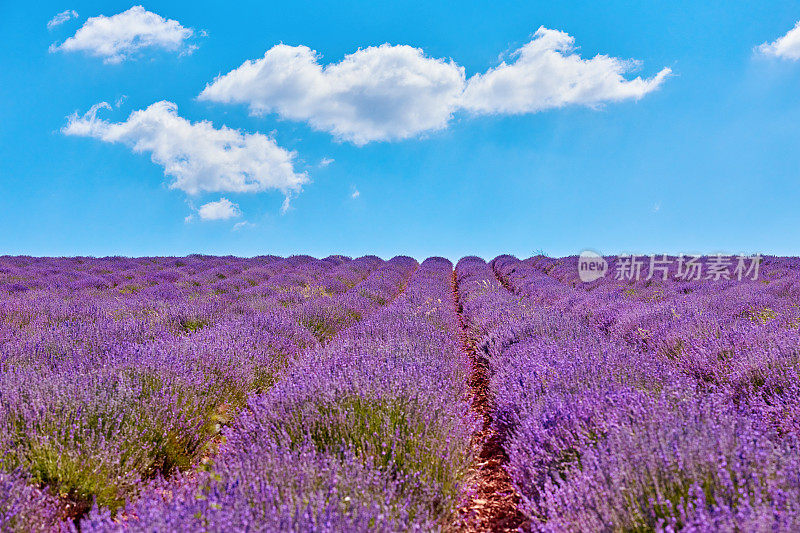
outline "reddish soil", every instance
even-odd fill
[[[490,374],[487,360],[476,349],[474,340],[469,338],[466,322],[462,314],[462,308],[458,293],[455,271],[453,277],[453,294],[461,325],[461,334],[465,351],[469,357],[472,366],[469,383],[472,393],[472,409],[482,419],[482,429],[473,436],[473,445],[477,452],[469,473],[467,487],[452,524],[452,531],[477,532],[502,532],[517,531],[524,522],[524,517],[518,508],[519,497],[504,466],[508,463],[508,457],[504,449],[505,435],[496,427],[492,416],[494,400],[489,387]]]

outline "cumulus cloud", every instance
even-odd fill
[[[247,105],[253,114],[275,113],[284,119],[308,122],[315,129],[331,133],[339,139],[361,145],[374,141],[399,140],[446,128],[456,110],[466,110],[474,114],[529,113],[567,105],[597,106],[603,103],[639,98],[658,88],[671,71],[667,67],[651,78],[626,79],[624,75],[638,66],[638,62],[601,55],[585,60],[575,52],[574,38],[563,32],[540,28],[529,42],[513,54],[514,60],[467,79],[464,69],[451,60],[426,57],[422,50],[405,45],[370,47],[345,56],[342,61],[321,66],[319,54],[305,46],[275,45],[261,59],[248,61],[207,85],[198,97],[202,100]]]
[[[598,55],[590,59],[583,59],[575,51],[574,38],[563,32],[540,27],[529,42],[513,53],[514,61],[510,64],[505,62],[469,79],[463,95],[462,106],[473,113],[498,113],[513,114],[532,113],[548,109],[572,105],[596,106],[603,103],[640,98],[658,88],[672,71],[667,67],[648,80],[638,77],[628,80],[623,75],[638,66],[637,61],[623,60],[605,55]]]
[[[207,203],[201,206],[198,210],[198,214],[201,220],[207,221],[220,220],[224,220],[232,218],[237,218],[241,216],[241,212],[238,205],[223,197],[216,201]]]
[[[59,51],[71,52],[82,51],[101,58],[108,63],[119,63],[131,57],[144,48],[159,49],[176,52],[189,53],[196,48],[186,42],[194,33],[193,29],[183,27],[178,21],[164,18],[157,14],[147,11],[141,6],[134,6],[124,12],[108,17],[102,15],[89,18],[76,33],[61,44],[53,44],[50,48],[51,52]]]
[[[170,187],[194,195],[203,192],[224,192],[253,193],[272,189],[282,191],[288,198],[299,191],[308,178],[306,172],[297,172],[294,168],[295,153],[278,146],[273,139],[258,133],[250,134],[226,127],[215,128],[210,121],[191,122],[179,116],[175,103],[160,101],[142,110],[133,111],[124,122],[110,122],[96,117],[101,108],[112,109],[106,102],[95,105],[84,115],[72,114],[62,132],[67,135],[90,137],[109,143],[118,143],[128,146],[136,153],[149,153],[153,162],[163,167],[165,175],[172,178]]]
[[[783,58],[792,60],[796,60],[800,59],[800,22],[797,22],[793,28],[787,33],[771,43],[764,43],[757,48],[758,51],[765,55]]]
[[[345,56],[341,62],[321,66],[318,53],[305,46],[291,46],[280,44],[268,50],[263,58],[246,62],[236,69],[216,79],[203,90],[199,98],[206,101],[247,104],[253,114],[276,113],[285,119],[308,122],[315,129],[331,133],[339,139],[362,145],[369,142],[405,139],[423,132],[445,128],[455,109],[464,84],[464,70],[450,60],[427,58],[420,49],[405,45],[370,47]]]
[[[47,24],[47,29],[52,29],[70,20],[79,16],[75,10],[66,10],[59,13],[52,18]]]

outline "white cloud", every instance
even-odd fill
[[[771,43],[764,43],[757,48],[758,51],[765,55],[773,56],[792,60],[796,60],[800,59],[800,22],[797,22],[793,28],[788,33]]]
[[[47,24],[47,28],[51,29],[79,16],[75,10],[66,10],[59,13],[52,18]]]
[[[452,61],[427,57],[422,50],[405,45],[370,47],[345,56],[342,61],[321,66],[318,53],[305,46],[277,45],[268,50],[263,58],[246,62],[229,73],[218,77],[201,92],[199,99],[213,102],[246,104],[253,114],[277,113],[281,118],[308,122],[313,128],[331,133],[339,139],[361,145],[369,142],[398,140],[445,128],[455,112],[464,109],[476,114],[529,113],[567,105],[597,106],[603,103],[639,98],[658,88],[671,71],[667,67],[650,79],[623,77],[639,63],[601,55],[583,60],[574,50],[574,38],[563,32],[539,28],[531,41],[514,53],[514,62],[501,64],[467,80],[463,68]]]
[[[262,134],[243,133],[225,126],[216,129],[209,121],[191,122],[179,116],[174,103],[161,100],[144,109],[132,112],[125,122],[109,122],[96,117],[100,108],[112,109],[106,102],[95,105],[84,115],[72,114],[62,132],[67,135],[90,137],[110,143],[122,143],[138,153],[149,152],[153,162],[163,167],[165,175],[174,179],[169,186],[192,195],[202,192],[224,192],[253,193],[272,189],[281,191],[288,197],[298,192],[308,180],[306,172],[296,172],[294,168],[295,153],[278,146],[274,140]]]
[[[234,203],[223,197],[219,200],[214,202],[210,202],[203,205],[198,209],[198,214],[201,220],[207,221],[216,220],[224,220],[232,218],[237,218],[241,216],[241,212],[237,204]]]
[[[351,198],[354,200],[359,198],[360,197],[360,193],[358,189],[354,187],[352,187],[352,189]]]
[[[232,230],[233,231],[239,231],[243,229],[247,229],[251,228],[256,227],[256,224],[246,221],[241,221],[233,225]]]
[[[178,21],[164,18],[157,14],[147,11],[141,6],[135,6],[126,11],[109,17],[101,15],[89,18],[75,34],[59,45],[54,43],[50,48],[51,53],[58,50],[70,52],[81,51],[103,58],[106,63],[118,63],[129,58],[143,48],[158,48],[169,51],[189,53],[196,48],[186,42],[194,33],[192,29],[183,27]]]
[[[420,49],[404,45],[369,47],[348,55],[340,62],[321,66],[316,52],[305,46],[291,46],[280,44],[269,49],[263,58],[245,63],[206,86],[198,98],[209,101],[247,104],[252,114],[276,113],[285,119],[306,121],[316,129],[331,133],[340,139],[359,145],[372,141],[397,140],[411,137],[423,132],[445,128],[455,109],[464,84],[464,70],[451,61],[426,57]]]
[[[325,157],[326,158],[321,159],[318,165],[319,167],[323,168],[328,166],[334,162],[334,159]]]
[[[658,88],[671,71],[667,67],[650,79],[637,78],[629,80],[622,76],[637,66],[637,62],[601,55],[588,59],[583,59],[575,52],[574,38],[563,32],[539,27],[532,40],[513,53],[514,61],[509,64],[504,61],[499,65],[469,79],[464,94],[462,104],[464,108],[474,113],[500,113],[511,114],[532,113],[552,108],[574,105],[596,106],[603,103],[632,99],[636,100]]]
[[[281,214],[285,214],[287,212],[292,208],[291,205],[291,196],[287,195],[282,203],[281,208],[280,210]]]

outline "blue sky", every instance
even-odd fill
[[[592,247],[605,253],[740,253],[800,254],[800,149],[800,62],[795,59],[790,36],[770,54],[757,47],[785,36],[800,18],[800,2],[558,2],[439,4],[411,2],[256,2],[227,7],[215,2],[147,2],[141,12],[163,18],[155,45],[107,52],[94,34],[76,35],[90,17],[118,15],[135,6],[129,2],[3,3],[0,32],[0,253],[42,255],[308,254],[493,256],[501,253],[567,255]],[[391,80],[372,93],[361,86],[392,71],[395,51],[426,76],[435,77],[436,90],[395,91]],[[548,66],[532,60],[527,71],[496,68],[522,64],[517,49],[569,34],[577,48],[555,52],[568,61]],[[251,80],[240,68],[246,60],[264,60],[267,52],[294,54],[285,64],[269,58],[272,74]],[[302,73],[344,61],[359,68],[335,78],[332,69],[292,84],[280,77],[293,68]],[[551,87],[560,70],[602,53],[613,63],[589,63],[578,82],[565,72],[562,86]],[[628,59],[638,60],[638,70],[623,73],[621,82],[610,85],[590,80]],[[202,146],[224,134],[242,145],[234,157],[224,149],[215,160]],[[78,16],[48,28],[48,21],[68,9]],[[497,73],[517,76],[513,85],[489,84]],[[572,96],[562,96],[575,83],[589,85]],[[110,105],[93,116],[85,113],[102,101]],[[130,113],[151,108],[135,125]],[[171,164],[185,165],[177,177],[166,168]],[[226,81],[198,97],[220,75]],[[388,43],[368,57],[356,53]],[[303,46],[318,55],[300,58]],[[164,100],[175,106],[149,108]],[[478,73],[486,85],[470,83]],[[555,31],[537,35],[540,26]]]

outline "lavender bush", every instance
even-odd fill
[[[429,259],[414,273],[403,293],[397,296],[411,263],[398,262],[396,271],[386,271],[374,284],[368,283],[346,304],[355,310],[397,299],[359,324],[347,328],[322,347],[306,352],[271,390],[251,398],[247,410],[225,432],[225,445],[193,485],[183,483],[177,492],[153,486],[142,499],[124,511],[137,519],[121,527],[97,511],[83,524],[87,530],[204,528],[215,531],[238,529],[311,531],[439,529],[453,510],[470,458],[470,438],[475,424],[469,412],[466,379],[469,365],[459,347],[458,322],[450,293],[451,264],[445,260]]]
[[[241,258],[198,256],[176,258],[62,258],[0,257],[0,531],[433,531],[451,527],[479,462],[481,420],[473,410],[472,364],[488,364],[490,412],[525,519],[525,531],[795,531],[800,529],[800,307],[800,260],[764,257],[758,280],[681,280],[672,268],[665,279],[579,281],[576,258],[463,258],[455,267],[442,257],[428,260],[297,256]],[[478,361],[471,361],[463,346],[465,336]]]
[[[789,283],[777,291],[762,283],[707,282],[691,288],[678,281],[632,284],[607,278],[591,284],[578,284],[553,262],[542,257],[522,262],[504,255],[487,268],[477,261],[458,265],[466,277],[481,278],[488,291],[478,298],[494,302],[474,306],[476,323],[494,325],[486,330],[486,351],[497,370],[498,419],[508,427],[509,468],[523,497],[532,529],[559,531],[612,530],[749,530],[792,531],[798,528],[797,441],[793,417],[785,417],[794,403],[790,376],[796,376],[797,337],[785,315],[791,310]],[[764,269],[772,280],[778,277],[772,273],[792,271],[774,259]],[[777,311],[766,321],[746,311],[766,308]],[[499,320],[488,309],[512,320]],[[679,340],[681,352],[670,349]]]

